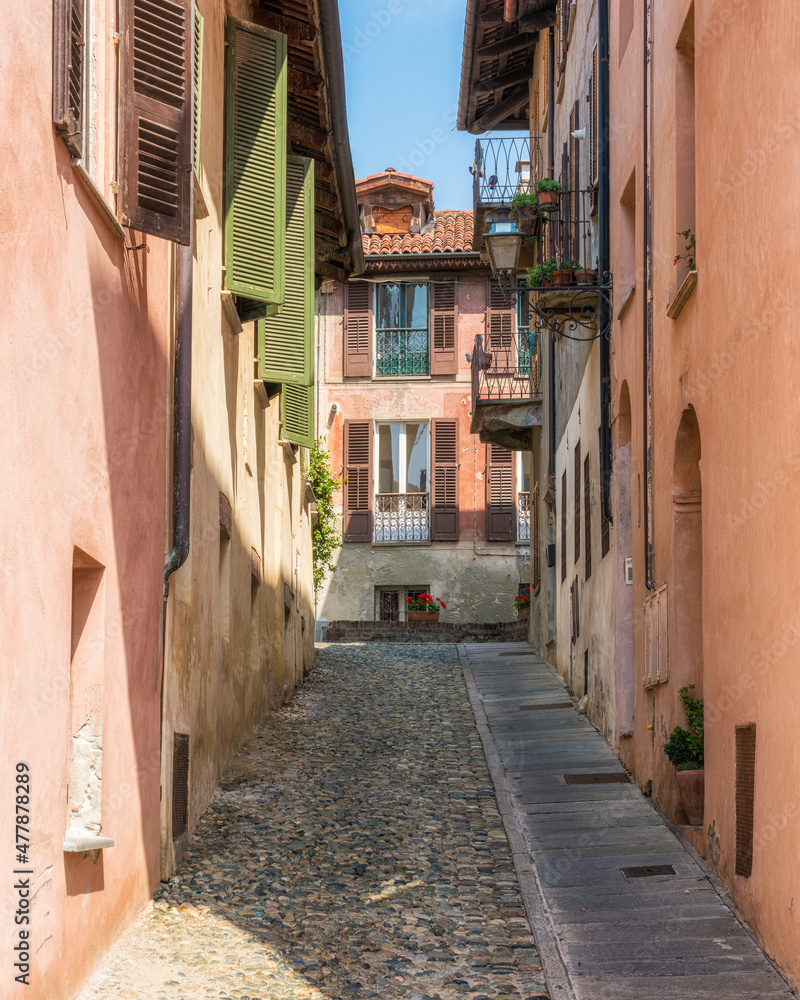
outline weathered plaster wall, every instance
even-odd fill
[[[653,52],[653,218],[654,222],[653,375],[654,582],[673,596],[680,582],[675,568],[674,462],[678,432],[684,412],[693,407],[701,439],[702,607],[702,692],[706,704],[704,832],[711,860],[730,887],[737,906],[796,987],[800,984],[800,926],[797,907],[800,864],[796,846],[800,760],[793,735],[800,706],[795,659],[798,640],[796,545],[797,422],[800,415],[796,387],[800,358],[792,296],[796,232],[790,221],[800,216],[800,192],[782,181],[800,172],[795,54],[800,35],[796,9],[787,5],[710,3],[696,5],[694,39],[695,186],[698,286],[674,322],[665,313],[675,279],[674,258],[682,206],[678,204],[682,182],[676,139],[688,124],[675,110],[682,71],[677,46],[692,5],[686,0],[671,0],[657,8]],[[643,308],[642,262],[643,220],[642,9],[636,4],[633,28],[624,51],[619,46],[619,3],[612,3],[611,104],[618,116],[613,134],[611,206],[618,206],[632,173],[636,171],[636,292],[614,333],[613,397],[618,407],[624,381],[630,388],[634,647],[636,698],[633,737],[620,743],[623,759],[642,786],[652,782],[653,800],[670,818],[683,819],[672,768],[664,759],[662,743],[674,724],[684,722],[677,689],[681,678],[699,665],[673,660],[682,625],[670,611],[670,681],[650,690],[644,689],[642,607],[646,595],[643,493],[645,485],[642,362]],[[735,729],[756,724],[754,860],[750,878],[735,875]],[[779,197],[752,197],[765,169],[780,187]],[[754,283],[741,277],[758,272],[770,260],[770,282]],[[622,213],[616,208],[611,233],[622,231]],[[620,268],[622,246],[616,244],[613,267]]]
[[[556,456],[556,477],[559,499],[556,563],[558,585],[557,598],[557,671],[580,698],[588,694],[587,715],[607,736],[613,732],[615,704],[615,655],[612,623],[613,579],[611,552],[603,558],[601,542],[601,501],[599,487],[599,441],[598,430],[600,419],[599,345],[595,341],[576,401]],[[588,455],[592,472],[590,494],[591,536],[591,575],[586,579],[586,544],[584,482],[584,463]],[[580,500],[580,557],[575,561],[575,508],[574,451],[579,440],[581,447]],[[566,540],[567,544],[567,577],[561,581],[561,481],[565,471],[567,486]],[[571,642],[570,589],[577,579],[580,632],[575,643]],[[585,655],[588,650],[588,687],[585,683]]]
[[[514,615],[513,601],[521,582],[529,580],[528,545],[486,540],[486,449],[470,431],[471,403],[470,367],[465,355],[472,352],[475,335],[485,333],[486,297],[486,275],[458,274],[457,374],[445,378],[344,380],[342,376],[342,316],[344,301],[343,285],[317,298],[319,369],[326,374],[318,389],[319,433],[326,436],[335,471],[341,475],[343,460],[343,430],[345,420],[368,417],[374,420],[427,420],[439,416],[459,420],[460,540],[420,546],[374,545],[366,543],[346,543],[336,555],[337,570],[325,585],[318,607],[318,616],[330,619],[372,619],[375,613],[374,594],[375,586],[427,584],[449,606],[445,614],[452,620],[483,621],[510,621]],[[340,404],[337,413],[330,413],[333,402]],[[338,510],[342,509],[341,493],[337,499]]]
[[[222,306],[220,262],[223,250],[224,31],[226,14],[218,4],[199,4],[204,17],[204,80],[219,82],[204,86],[201,161],[198,180],[207,214],[196,219],[193,318],[193,453],[191,539],[189,558],[173,579],[168,608],[162,786],[162,876],[172,871],[185,845],[184,837],[176,847],[171,837],[173,733],[190,735],[189,802],[189,837],[213,796],[219,776],[244,738],[270,709],[289,700],[313,661],[313,599],[311,577],[311,528],[305,486],[308,453],[280,445],[280,398],[276,395],[265,409],[254,392],[255,325],[251,322],[240,328]],[[231,538],[220,527],[220,492],[233,510]],[[250,5],[243,1],[229,6],[231,15],[247,19]]]
[[[0,832],[7,882],[0,911],[0,947],[6,958],[0,992],[4,997],[43,1000],[74,996],[123,928],[144,906],[158,883],[160,629],[167,487],[168,375],[172,271],[168,244],[142,236],[151,252],[129,252],[81,183],[66,147],[51,126],[53,3],[34,0],[25,6],[4,5],[1,11],[0,99],[10,140],[0,150],[0,228],[4,257],[0,280],[3,308],[0,377],[3,434],[0,451],[0,575],[2,694],[0,701],[0,750],[7,782]],[[32,968],[29,987],[14,981],[12,948],[17,939],[12,871],[14,842],[13,775],[18,760],[31,766]],[[66,828],[76,816],[83,826],[97,826],[116,843],[94,859],[62,851]],[[80,573],[88,564],[96,573],[83,618],[72,613]],[[88,722],[93,748],[77,746]],[[102,773],[102,814],[97,811],[100,769]],[[102,730],[102,764],[97,760]]]

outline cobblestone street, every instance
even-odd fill
[[[340,1000],[379,997],[383,1000],[450,1000],[455,997],[528,999],[546,996],[540,960],[533,941],[455,646],[372,643],[319,647],[316,667],[291,706],[276,713],[234,759],[212,806],[202,818],[185,861],[149,911],[127,935],[81,994],[81,1000],[194,1000]]]

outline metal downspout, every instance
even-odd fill
[[[556,361],[555,336],[551,329],[549,337],[548,354],[549,394],[549,456],[548,471],[550,477],[555,477],[556,453],[557,442],[556,437],[556,386],[555,369]],[[548,177],[554,178],[555,156],[554,119],[555,105],[555,43],[554,28],[548,29],[548,78],[547,82],[548,92]]]
[[[599,0],[598,15],[599,76],[598,81],[599,140],[598,144],[599,162],[599,272],[602,282],[606,283],[610,270],[610,221],[609,216],[610,184],[609,123],[610,119],[609,96],[609,19],[608,0]],[[602,514],[607,521],[612,521],[611,498],[611,485],[612,465],[611,442],[610,303],[606,296],[601,295],[599,305],[600,331],[608,331],[599,339],[600,363]]]
[[[652,112],[653,58],[652,46],[653,28],[653,0],[645,0],[644,28],[643,102],[644,124],[644,198],[645,294],[643,298],[643,362],[644,456],[645,482],[644,500],[645,514],[645,549],[646,583],[648,590],[655,589],[653,563],[653,541],[654,537],[652,445],[653,435],[653,382],[652,359],[653,323],[653,245],[652,222]]]

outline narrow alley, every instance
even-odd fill
[[[451,1000],[457,997],[527,1000],[545,996],[544,980],[454,645],[393,644],[331,645],[317,649],[317,666],[291,706],[275,713],[238,754],[213,803],[201,821],[183,865],[81,994],[81,1000],[206,1000],[326,1000],[379,997],[383,1000]]]

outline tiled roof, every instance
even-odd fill
[[[450,211],[450,210],[434,212],[434,226],[430,232],[417,234],[366,235],[362,237],[364,253],[370,255],[406,254],[410,255],[467,252],[472,252],[473,226],[473,212],[466,210]]]

